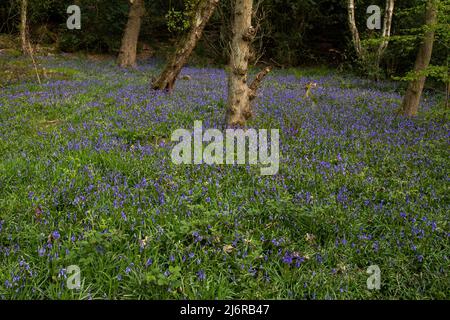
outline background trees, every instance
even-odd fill
[[[311,1],[289,0],[264,0],[258,5],[259,1],[255,1],[258,13],[262,17],[255,45],[258,56],[262,55],[259,61],[271,63],[284,67],[316,64],[356,68],[355,64],[356,54],[352,44],[352,36],[348,27],[347,0],[319,0]],[[82,30],[67,30],[65,23],[67,18],[66,8],[75,2],[71,0],[28,0],[28,22],[30,34],[34,40],[44,45],[56,43],[59,49],[67,52],[82,51],[118,54],[128,19],[129,9],[128,0],[78,0],[79,4],[82,9]],[[157,55],[165,56],[167,52],[186,30],[180,31],[179,27],[186,23],[186,0],[143,0],[148,11],[142,19],[141,33],[138,51],[144,43],[152,47]],[[380,62],[381,76],[402,75],[413,67],[418,41],[406,45],[398,41],[397,36],[410,34],[409,30],[420,27],[423,0],[404,0],[396,3],[392,21],[391,38],[389,46]],[[193,55],[220,64],[228,63],[229,43],[231,39],[230,26],[232,11],[232,1],[221,1],[217,10],[205,27],[202,38],[197,45]],[[0,1],[0,33],[19,34],[20,1]],[[356,0],[355,21],[362,39],[380,38],[383,32],[367,30],[365,26],[367,17],[366,8],[374,3],[384,9],[386,4],[386,0]],[[438,41],[435,48],[435,53],[431,64],[436,65],[444,65],[447,57],[446,49],[443,43]],[[169,31],[169,23],[173,26]]]
[[[418,48],[424,35],[422,28],[424,8],[424,0],[412,0],[396,1],[392,12],[393,0],[354,0],[355,8],[352,20],[357,29],[360,45],[370,53],[363,64],[355,47],[355,35],[349,27],[348,0],[318,0],[312,1],[290,0],[255,0],[252,20],[259,29],[253,43],[249,48],[249,64],[258,63],[262,67],[273,65],[282,68],[310,65],[324,65],[358,73],[364,77],[393,78],[411,81]],[[126,24],[139,19],[129,19],[132,12],[126,0],[77,0],[77,4],[82,8],[82,30],[68,30],[66,26],[66,9],[74,0],[16,0],[0,2],[0,33],[17,36],[22,44],[27,34],[21,19],[21,5],[28,1],[28,13],[26,17],[29,36],[33,43],[42,46],[50,46],[65,52],[92,52],[119,55],[118,62],[123,65],[133,65],[134,47],[138,52],[144,47],[151,47],[154,54],[169,62],[167,68],[153,84],[154,87],[167,89],[173,86],[174,79],[178,73],[173,65],[181,66],[189,60],[202,63],[228,64],[231,52],[233,1],[220,1],[202,28],[201,37],[191,30],[199,0],[136,0],[148,9],[147,14],[142,16],[139,37]],[[449,88],[448,66],[449,38],[448,25],[449,5],[444,1],[439,1],[438,21],[435,32],[435,43],[427,73],[429,80],[428,85],[442,91]],[[367,7],[374,4],[383,8],[383,30],[370,30],[366,29]],[[195,45],[183,46],[179,40],[190,43]],[[180,55],[181,48],[190,48]]]

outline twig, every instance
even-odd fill
[[[40,85],[42,84],[40,78],[36,63],[36,62],[33,55],[33,50],[31,46],[30,42],[28,42],[29,49],[29,53],[33,63],[34,68],[38,81],[38,82]]]
[[[271,63],[272,62],[280,68],[284,69],[285,67],[285,66],[281,64],[274,60],[275,59],[270,58]]]

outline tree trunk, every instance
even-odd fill
[[[20,32],[21,42],[22,52],[26,55],[29,51],[30,46],[29,44],[27,30],[27,11],[28,1],[26,0],[21,0],[20,17]]]
[[[215,10],[220,0],[200,0],[197,7],[195,14],[191,22],[191,27],[187,35],[183,37],[178,45],[176,50],[158,79],[152,82],[152,88],[155,90],[166,90],[170,93],[172,91],[177,77],[181,71],[182,67],[185,65],[189,57],[196,46],[202,34],[205,27]]]
[[[362,45],[358,29],[356,24],[355,11],[355,7],[354,0],[348,0],[347,4],[348,12],[348,21],[350,29],[352,36],[352,41],[358,58],[363,65],[367,66],[372,64],[376,73],[376,78],[378,81],[378,73],[381,62],[381,60],[388,45],[391,33],[392,19],[394,10],[395,0],[386,0],[386,4],[384,18],[381,43],[376,51],[376,55],[373,59],[377,60],[372,60],[368,55],[370,48],[364,48]]]
[[[248,63],[250,55],[250,45],[256,34],[256,30],[252,25],[252,16],[253,0],[235,0],[232,32],[233,36],[231,46],[230,61],[228,81],[228,101],[226,117],[226,122],[229,127],[244,126],[246,122],[252,115],[251,101],[256,97],[256,92],[264,77],[272,70],[269,66],[258,74],[252,84],[249,87],[247,83],[248,77]]]
[[[417,115],[421,97],[423,90],[426,78],[425,72],[429,65],[431,59],[434,41],[435,32],[434,27],[437,22],[437,7],[436,0],[427,0],[425,22],[426,30],[423,41],[420,46],[415,63],[414,70],[416,78],[410,82],[404,98],[402,104],[401,110],[405,116],[410,117]]]
[[[130,0],[131,6],[129,12],[128,20],[122,40],[117,62],[121,67],[136,67],[136,56],[137,46],[141,25],[141,19],[145,12],[145,7],[144,0]]]
[[[361,42],[357,26],[356,25],[354,0],[348,0],[348,21],[350,29],[352,36],[353,44],[356,52],[359,59],[362,59],[362,55],[363,55],[362,49]]]
[[[385,11],[383,26],[382,35],[382,41],[379,46],[377,50],[376,61],[375,60],[376,79],[378,82],[380,74],[379,71],[383,56],[388,46],[390,38],[393,14],[394,10],[395,0],[386,0],[386,4]]]
[[[394,10],[395,0],[386,0],[386,5],[384,19],[382,35],[382,41],[378,49],[377,54],[377,62],[379,66],[381,62],[381,59],[388,45],[391,32],[392,20]]]
[[[233,35],[231,47],[229,76],[228,81],[228,99],[227,120],[228,126],[243,126],[251,115],[249,90],[247,84],[248,61],[250,44],[255,35],[255,30],[252,26],[251,22],[252,14],[253,0],[235,0],[232,33]]]

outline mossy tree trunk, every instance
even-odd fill
[[[157,90],[165,90],[169,92],[173,90],[176,80],[183,67],[187,62],[191,54],[201,37],[204,29],[214,12],[220,0],[200,0],[195,11],[195,13],[192,19],[190,28],[188,32],[181,40],[177,46],[176,50],[169,60],[163,71],[157,79],[152,82],[152,89]]]

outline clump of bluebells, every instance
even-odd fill
[[[149,91],[148,80],[162,68],[154,61],[142,63],[137,70],[123,70],[108,62],[97,62],[65,57],[41,58],[47,69],[68,70],[74,78],[63,80],[48,80],[41,85],[24,83],[4,88],[0,93],[0,293],[1,299],[62,298],[85,299],[135,297],[152,299],[221,298],[351,299],[368,298],[449,298],[449,273],[448,124],[435,114],[440,97],[427,93],[422,105],[423,115],[415,120],[394,116],[402,98],[397,87],[336,74],[302,77],[288,71],[276,71],[268,76],[254,102],[255,116],[249,127],[280,130],[281,171],[275,176],[261,176],[259,168],[253,166],[175,165],[171,162],[171,133],[178,128],[192,129],[195,120],[201,120],[205,128],[222,128],[227,95],[226,74],[223,69],[186,67],[181,74],[191,76],[191,81],[178,81],[173,94]],[[381,291],[368,290],[366,269],[375,264],[381,269]],[[78,290],[68,289],[67,282],[71,265],[80,267],[83,286]],[[315,106],[303,99],[305,83],[317,82]]]

